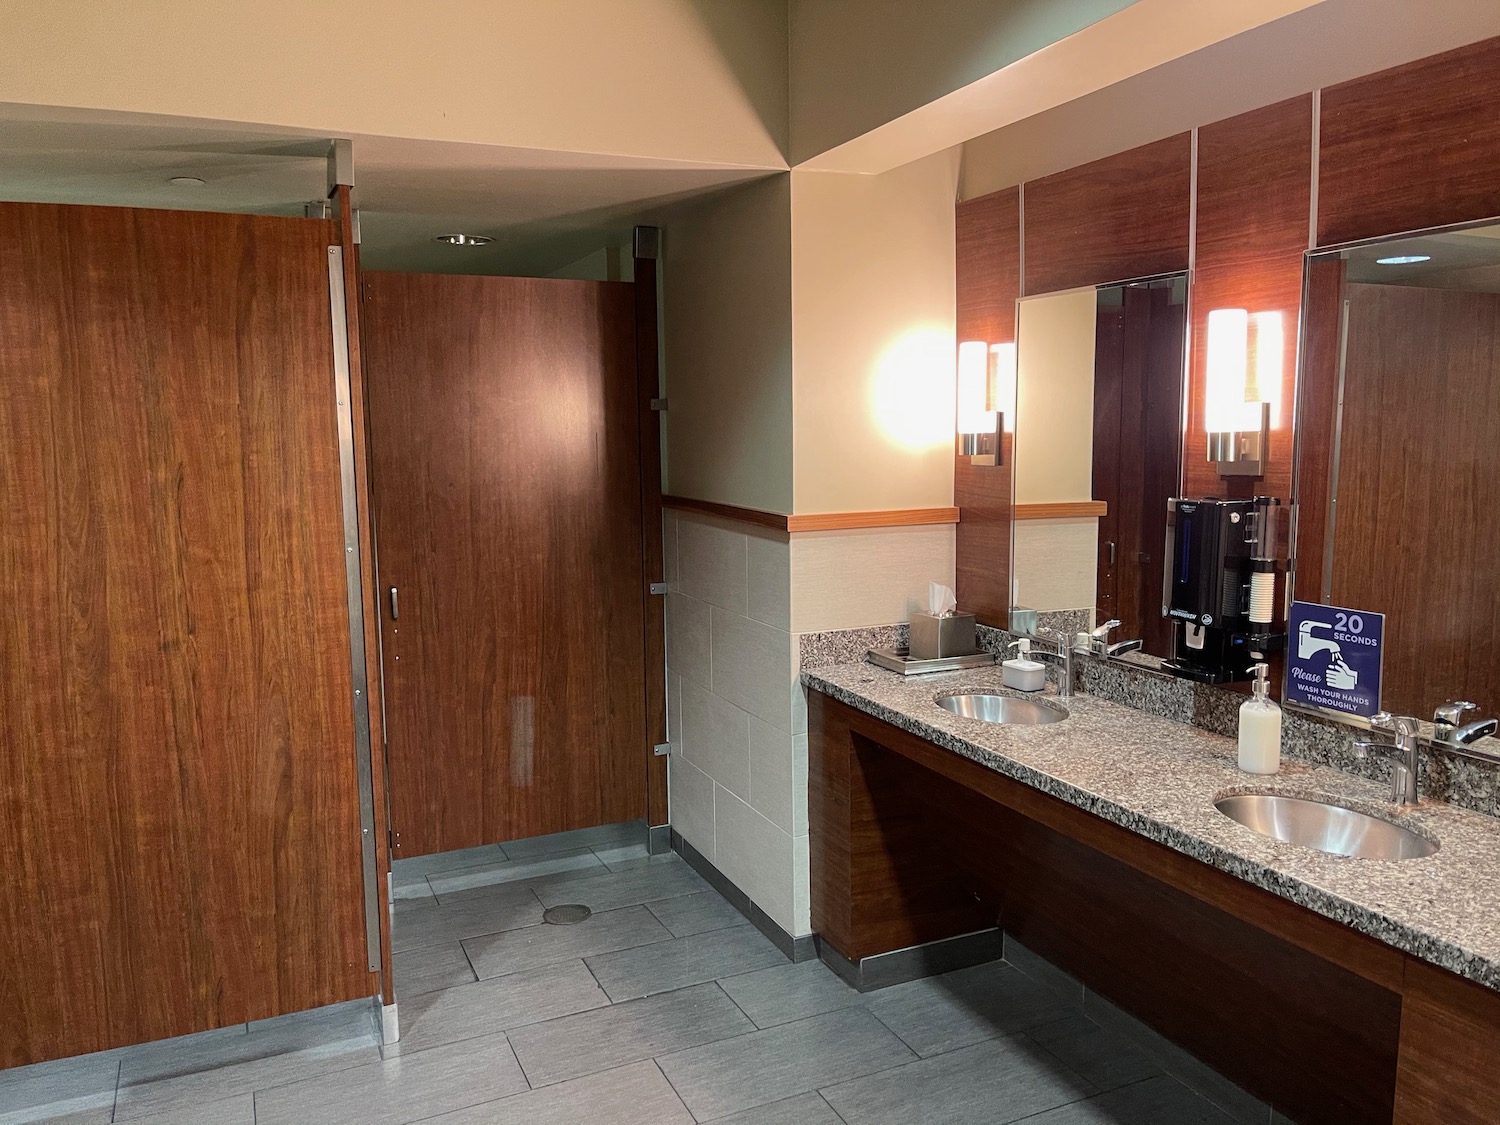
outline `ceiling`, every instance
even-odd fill
[[[1500,225],[1381,241],[1343,251],[1347,264],[1346,280],[1368,284],[1385,284],[1500,293]],[[1393,263],[1392,258],[1419,258],[1424,260]]]
[[[360,212],[363,258],[369,268],[440,272],[550,274],[606,245],[623,245],[634,223],[665,205],[768,174],[760,168],[378,137],[354,137],[355,203]],[[328,137],[139,116],[66,113],[29,107],[0,108],[0,199],[289,215],[303,214],[306,203],[325,198]],[[493,244],[475,248],[438,244],[436,235],[456,232],[489,235]],[[202,185],[173,185],[173,177],[198,177]]]

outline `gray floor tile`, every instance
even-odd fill
[[[497,843],[398,860],[392,862],[392,876],[395,881],[403,883],[424,879],[431,874],[501,862],[508,858]]]
[[[652,857],[645,842],[636,843],[620,844],[592,848],[595,854],[612,872],[643,864],[650,861]]]
[[[1005,960],[1034,980],[1058,993],[1060,997],[1078,1006],[1083,1005],[1084,987],[1080,981],[1029,949],[1008,933],[1003,935],[1003,944]]]
[[[587,878],[537,884],[533,890],[547,907],[564,903],[581,903],[598,912],[702,892],[709,889],[707,882],[675,855],[670,862],[633,865],[620,872],[611,872],[601,868],[602,873]]]
[[[647,908],[677,937],[749,924],[748,919],[712,889],[694,894],[646,903]]]
[[[135,1083],[206,1069],[239,1059],[271,1053],[260,1040],[253,1042],[247,1037],[248,1024],[236,1024],[229,1027],[121,1048],[111,1053],[119,1060],[121,1081]],[[316,1041],[309,1036],[303,1043],[291,1043],[282,1049],[311,1045]],[[345,1037],[335,1033],[328,1037],[335,1039]],[[366,1003],[365,1010],[367,1027],[369,1007]]]
[[[754,1031],[754,1026],[715,984],[710,983],[599,1009],[517,1029],[510,1036],[512,1046],[532,1086],[542,1086]]]
[[[584,922],[568,926],[536,926],[485,937],[466,940],[463,944],[481,980],[527,968],[671,939],[670,934],[644,907],[636,907],[595,914]]]
[[[661,1057],[658,1063],[690,1110],[701,1121],[710,1120],[912,1061],[914,1055],[882,1025],[863,1010],[846,1010]]]
[[[500,845],[509,859],[526,859],[578,849],[618,846],[644,842],[647,834],[644,819],[622,823],[585,828],[522,840],[507,842]]]
[[[868,1008],[920,1055],[931,1055],[1063,1018],[1078,1010],[1060,1000],[1054,992],[1003,962],[994,962],[937,977],[913,981],[868,994]]]
[[[1143,1052],[1120,1035],[1101,1027],[1082,1015],[1072,1015],[1058,1021],[1029,1029],[1025,1034],[1050,1052],[1101,1091],[1111,1090],[1163,1074],[1162,1069]]]
[[[1233,1119],[1171,1078],[1158,1077],[1045,1112],[1027,1120],[1026,1125],[1233,1125]]]
[[[820,1094],[814,1092],[786,1099],[714,1120],[710,1125],[845,1125]]]
[[[472,983],[477,978],[461,943],[455,941],[447,944],[423,946],[417,948],[393,953],[393,967],[398,1003],[407,998],[440,989]]]
[[[678,938],[615,953],[586,957],[587,964],[613,1002],[672,990],[767,966],[787,963],[785,955],[754,927],[739,927]]]
[[[583,849],[531,858],[510,860],[431,875],[428,882],[434,894],[442,901],[447,896],[480,888],[530,881],[581,871],[606,874],[608,870],[592,851]]]
[[[722,980],[721,986],[743,1011],[762,1029],[845,1008],[863,1006],[865,998],[849,986],[820,961],[811,960],[795,964],[785,963]]]
[[[849,1125],[907,1125],[915,1121],[941,1122],[945,1125],[995,1125],[1015,1121],[1093,1095],[1097,1090],[1046,1051],[1021,1035],[991,1040],[822,1090],[824,1098]]]
[[[120,1066],[116,1051],[41,1063],[0,1071],[0,1122],[28,1122],[53,1118],[76,1117],[77,1122],[110,1121]]]
[[[210,1103],[183,1107],[176,1110],[132,1120],[133,1125],[255,1125],[254,1094],[245,1093],[234,1097]]]
[[[586,1122],[602,1125],[692,1125],[693,1118],[654,1063],[646,1061],[465,1109],[425,1121],[421,1125],[579,1125]]]
[[[386,1058],[489,1034],[606,1005],[608,999],[582,961],[575,959],[413,997],[399,1001],[400,1041],[382,1048]]]
[[[400,951],[426,945],[457,942],[462,939],[538,924],[542,921],[543,906],[529,887],[506,885],[460,895],[445,896],[442,902],[435,900],[419,900],[397,908],[392,923],[392,949]]]
[[[374,1063],[313,1080],[257,1091],[255,1105],[256,1125],[402,1125],[504,1097],[527,1089],[526,1081],[503,1034],[438,1047]]]

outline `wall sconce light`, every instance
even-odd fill
[[[1280,403],[1284,339],[1280,312],[1249,313],[1242,309],[1216,309],[1208,312],[1205,414],[1208,459],[1222,476],[1263,476],[1273,412]]]
[[[957,424],[960,454],[975,466],[997,466],[1003,464],[1003,434],[1013,432],[1016,391],[1015,343],[989,344],[983,341],[965,341],[958,345]]]

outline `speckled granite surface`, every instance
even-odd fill
[[[1388,787],[1324,766],[1284,758],[1280,775],[1258,779],[1237,770],[1235,742],[1226,737],[1078,691],[1067,704],[1069,720],[1045,726],[991,725],[951,714],[935,704],[936,697],[967,691],[1003,691],[998,668],[904,678],[867,664],[853,663],[802,671],[805,685],[1024,783],[1460,975],[1500,991],[1500,820],[1429,799],[1416,809],[1398,814],[1387,803]],[[1399,861],[1340,858],[1259,835],[1219,813],[1212,804],[1219,797],[1248,790],[1327,798],[1396,820],[1441,843],[1432,857]]]
[[[847,663],[863,662],[870,648],[894,648],[907,646],[909,635],[908,625],[901,624],[800,634],[798,649],[800,667],[819,667]]]

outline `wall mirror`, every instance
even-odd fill
[[[1391,713],[1431,718],[1438,704],[1462,699],[1479,705],[1464,721],[1500,714],[1500,554],[1486,532],[1500,480],[1500,224],[1396,237],[1308,255],[1305,274],[1295,486],[1298,510],[1292,590],[1297,599],[1386,614],[1381,703]]]
[[[1017,303],[1016,397],[1013,440],[1014,532],[1012,539],[1012,604],[1037,612],[1038,625],[1076,633],[1113,619],[1122,623],[1109,639],[1115,643],[1141,642],[1138,650],[1153,656],[1171,655],[1171,630],[1162,613],[1163,565],[1167,500],[1180,490],[1186,337],[1186,274],[1174,275],[1024,298]]]

